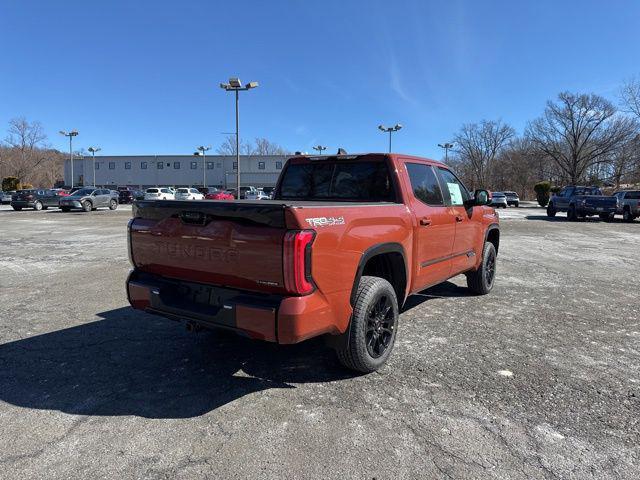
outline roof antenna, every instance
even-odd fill
[[[342,148],[338,148],[337,155],[346,155],[347,153],[347,151],[346,150]]]

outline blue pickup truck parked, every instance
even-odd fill
[[[568,220],[573,221],[589,216],[598,215],[602,220],[609,221],[613,219],[617,208],[617,200],[615,197],[602,195],[601,190],[597,187],[571,186],[567,186],[551,198],[547,207],[547,213],[548,217],[555,217],[557,212],[566,212]]]

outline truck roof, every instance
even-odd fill
[[[393,159],[408,159],[426,162],[440,166],[446,166],[443,162],[429,158],[406,154],[396,153],[367,152],[369,153],[338,154],[320,155],[295,155],[290,157],[289,160],[303,161],[306,160],[316,161],[337,160],[353,160],[365,157],[385,157]]]

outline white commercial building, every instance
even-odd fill
[[[128,186],[142,188],[152,186],[189,186],[200,187],[206,182],[207,187],[230,188],[236,187],[236,156],[216,155],[197,156],[193,155],[147,155],[143,156],[95,156],[95,170],[92,156],[74,157],[73,166],[74,186],[94,185],[103,186]],[[248,155],[240,155],[240,178],[242,185],[259,187],[274,186],[285,163],[289,156],[281,155],[268,156]],[[66,159],[64,169],[65,185],[71,186],[71,174],[70,161]]]

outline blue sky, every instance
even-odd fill
[[[261,86],[241,97],[241,137],[266,137],[291,150],[310,150],[318,142],[329,146],[329,153],[341,146],[350,152],[385,151],[387,138],[375,128],[381,123],[405,125],[394,138],[394,150],[437,158],[442,156],[436,144],[450,139],[462,123],[501,118],[521,132],[527,121],[542,113],[545,101],[563,90],[597,93],[614,99],[620,82],[640,72],[640,2],[630,1],[350,1],[152,1],[52,1],[4,0],[0,5],[0,134],[11,117],[22,116],[42,122],[53,146],[64,150],[67,144],[57,131],[78,128],[77,147],[101,146],[104,154],[190,154],[198,144],[218,145],[233,128],[233,98],[217,85],[236,74],[244,81],[257,80]]]

